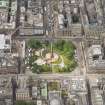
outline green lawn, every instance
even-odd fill
[[[34,64],[36,59],[38,59],[38,57],[34,56],[36,57],[32,56],[34,57],[30,57],[30,61],[29,64],[32,68],[32,71],[35,73],[44,73],[51,72],[55,73],[70,72],[74,70],[77,65],[77,63],[74,58],[74,54],[76,49],[72,42],[68,41],[60,40],[57,41],[52,43],[53,51],[54,53],[58,54],[59,58],[57,61],[53,62],[52,63],[48,65],[48,64],[40,66],[36,64]],[[39,49],[38,50],[42,48],[46,48],[46,51],[43,52],[43,59],[44,57],[45,56],[47,52],[51,52],[51,44],[50,42],[46,44],[42,43],[39,41],[33,42],[36,40],[32,40],[32,44],[31,41],[28,46],[32,48],[33,49],[37,49],[35,50]],[[62,61],[64,66],[62,67],[60,67],[60,64],[62,64]],[[37,45],[38,43],[38,47]]]

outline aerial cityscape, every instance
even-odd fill
[[[0,105],[105,105],[105,0],[0,0]]]

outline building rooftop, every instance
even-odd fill
[[[50,105],[61,105],[59,100],[58,99],[54,99],[50,101]]]
[[[101,55],[102,53],[102,49],[101,45],[92,45],[91,49],[92,47],[92,54],[95,55]]]
[[[0,8],[3,7],[8,7],[9,1],[10,0],[0,0]]]
[[[72,78],[70,81],[70,86],[69,84],[71,93],[74,92],[81,92],[79,93],[86,92],[87,91],[85,79],[81,78]]]
[[[0,49],[4,49],[5,43],[5,38],[4,34],[1,34],[0,37]]]

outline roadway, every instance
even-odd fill
[[[41,80],[48,79],[48,80],[51,79],[62,79],[60,80],[64,79],[67,79],[75,77],[82,78],[80,77],[86,78],[83,76],[77,75],[77,76],[66,73],[61,73],[63,74],[55,73],[57,74],[53,73],[55,74],[16,74],[18,75],[14,74],[0,75],[0,78],[9,77],[22,77],[20,76],[24,77],[22,78],[31,76],[35,79],[43,79]]]
[[[28,40],[33,38],[37,39],[41,39],[46,40],[53,38],[54,40],[61,39],[65,39],[74,40],[81,41],[83,39],[82,36],[77,37],[79,36],[72,37],[74,36],[61,36],[63,35],[59,36],[61,35],[52,37],[50,36],[51,37],[44,35],[20,35],[22,36],[17,36],[14,38],[21,40]]]

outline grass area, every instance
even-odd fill
[[[52,67],[52,71],[53,73],[57,73],[60,72],[61,69],[57,66],[53,66],[55,67]]]
[[[64,68],[60,68],[56,66],[52,69],[56,69],[55,71],[60,72],[70,72],[77,66],[77,62],[75,61],[74,56],[75,52],[74,52],[76,48],[75,47],[71,42],[67,41],[61,41],[54,43],[53,47],[54,46],[53,50],[55,51],[53,52],[57,52],[63,59],[63,63],[64,61],[65,67]],[[55,70],[51,70],[53,71]]]
[[[75,47],[73,43],[69,41],[59,40],[57,41],[52,43],[53,52],[57,54],[59,56],[58,60],[55,60],[57,61],[50,63],[52,64],[47,64],[41,65],[41,66],[36,64],[35,61],[35,60],[39,58],[39,57],[35,55],[31,56],[29,60],[29,64],[32,69],[33,72],[36,73],[42,73],[51,72],[55,73],[70,72],[74,70],[77,65],[77,61],[76,63],[74,56],[76,47],[75,49]],[[42,54],[43,56],[44,57],[40,56],[44,59],[47,52],[48,53],[50,52],[51,54],[51,43],[44,44],[40,43],[40,41],[33,42],[36,40],[32,40],[32,44],[31,41],[28,46],[30,48],[35,50],[33,51],[37,50],[36,51],[40,49],[45,48],[45,49]],[[62,68],[61,65],[61,64],[63,64]],[[38,47],[37,45],[38,43]]]

